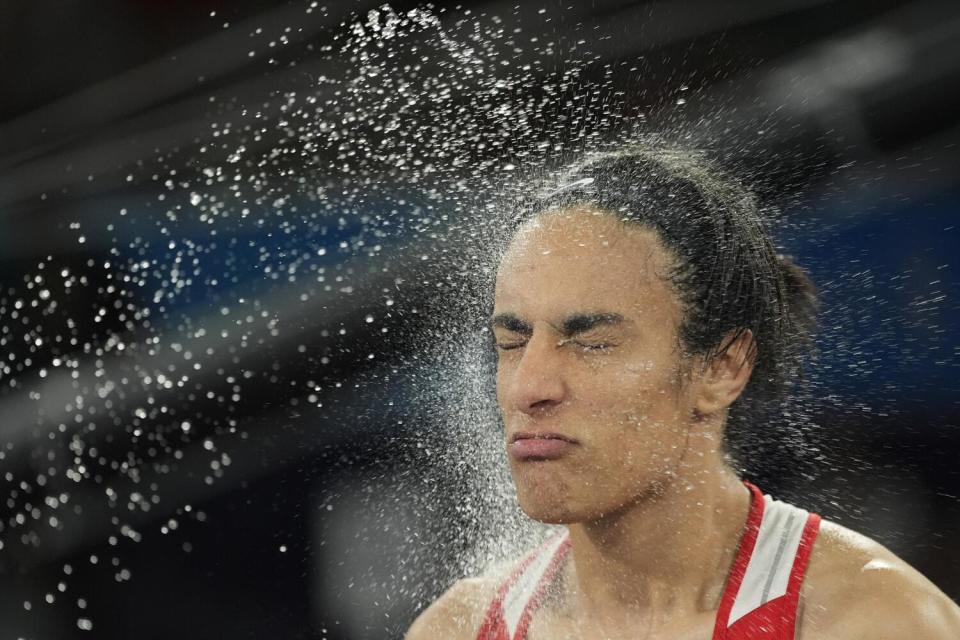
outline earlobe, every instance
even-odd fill
[[[728,345],[711,360],[701,379],[695,405],[695,412],[701,416],[709,416],[726,410],[740,395],[748,383],[756,359],[756,346],[752,331],[744,330],[738,333],[732,332],[725,336],[723,344]]]

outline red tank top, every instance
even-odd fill
[[[727,580],[715,621],[713,640],[794,640],[801,585],[820,523],[819,516],[763,495],[755,485],[745,483],[752,493],[751,507],[735,559]],[[553,538],[521,560],[498,591],[479,630],[477,640],[524,640],[532,617],[540,601],[561,567],[570,549],[570,537],[565,533]]]

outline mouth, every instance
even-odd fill
[[[511,435],[508,442],[512,444],[522,440],[538,439],[543,440],[559,440],[573,444],[580,444],[577,440],[568,436],[559,433],[551,432],[532,432],[520,431]]]
[[[568,454],[579,445],[578,441],[562,434],[551,432],[517,432],[509,437],[508,451],[511,457],[518,461],[555,460]]]

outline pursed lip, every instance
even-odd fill
[[[517,432],[511,436],[507,449],[511,458],[521,463],[531,461],[550,461],[562,458],[570,453],[579,444],[576,440],[562,434],[554,432]]]
[[[573,444],[579,444],[579,441],[566,435],[554,432],[534,431],[520,431],[511,435],[508,442],[511,444],[519,440],[532,439],[555,440],[561,440]]]

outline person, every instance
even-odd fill
[[[773,421],[785,389],[795,382],[816,321],[816,292],[805,273],[786,258],[777,255],[751,193],[695,152],[675,148],[639,146],[597,155],[565,172],[558,186],[527,203],[497,268],[492,325],[497,351],[497,400],[504,422],[506,448],[520,506],[534,520],[559,525],[562,532],[519,560],[505,577],[461,579],[416,619],[406,640],[440,639],[491,640],[686,638],[723,640],[960,639],[960,609],[925,577],[874,540],[766,495],[734,472],[724,442],[728,427],[763,429],[757,415]]]

